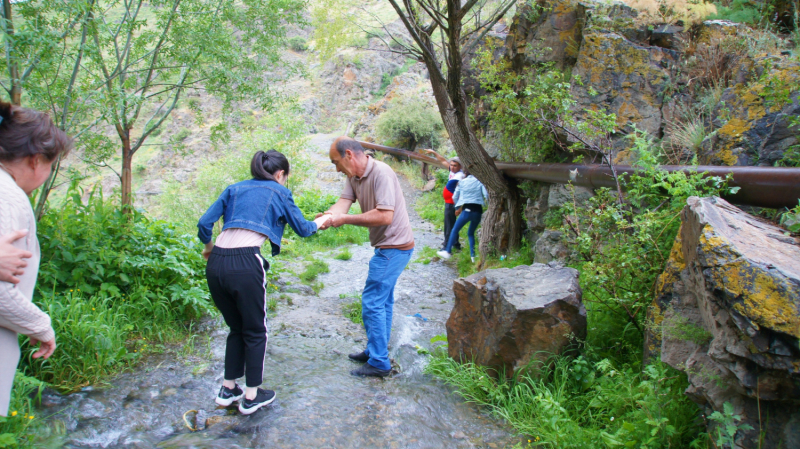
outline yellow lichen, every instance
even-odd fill
[[[800,316],[796,312],[791,296],[786,293],[792,291],[792,286],[788,283],[772,276],[759,267],[740,257],[730,260],[718,256],[714,259],[713,255],[718,254],[723,247],[729,245],[727,239],[719,236],[707,225],[700,239],[700,249],[709,261],[709,274],[714,288],[723,291],[732,301],[736,301],[733,305],[734,310],[747,317],[756,328],[764,327],[800,338]]]

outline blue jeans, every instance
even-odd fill
[[[362,317],[368,340],[366,354],[370,357],[367,363],[377,368],[387,370],[391,368],[388,352],[388,347],[391,331],[394,297],[394,290],[397,280],[410,260],[413,250],[386,249],[376,248],[370,261],[368,275],[362,295]]]
[[[450,253],[458,238],[460,230],[469,222],[468,235],[471,256],[475,257],[475,232],[481,221],[482,212],[478,211],[471,211],[463,210],[457,219],[445,249],[446,252]]]

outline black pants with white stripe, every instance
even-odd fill
[[[266,311],[266,272],[269,267],[268,262],[261,257],[259,247],[227,248],[214,247],[208,261],[206,272],[207,281],[213,301],[222,314],[230,330],[226,346],[224,378],[231,381],[246,376],[246,387],[258,387],[262,382],[264,361],[268,337]]]

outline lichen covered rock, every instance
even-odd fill
[[[616,114],[618,128],[629,131],[632,124],[654,136],[659,135],[662,123],[662,115],[661,110],[664,99],[664,94],[671,81],[670,67],[678,61],[676,52],[658,47],[642,46],[634,43],[617,33],[593,30],[585,33],[573,75],[581,76],[582,84],[572,83],[572,93],[577,101],[576,113],[582,117],[584,109],[599,109]],[[623,149],[630,143],[621,136],[614,141],[619,150]]]
[[[586,312],[582,302],[577,270],[556,265],[533,264],[519,266],[512,269],[504,268],[487,270],[454,281],[455,305],[446,324],[449,356],[457,360],[473,361],[478,364],[491,367],[493,371],[510,376],[516,371],[545,361],[550,355],[563,353],[571,347],[574,336],[582,340],[586,334]]]
[[[682,213],[682,226],[666,270],[658,280],[656,299],[650,314],[650,327],[661,338],[649,337],[644,350],[654,351],[660,339],[661,360],[687,373],[690,385],[686,392],[709,413],[722,410],[727,401],[742,418],[736,437],[737,448],[758,447],[759,434],[763,434],[762,448],[795,447],[789,442],[800,442],[800,295],[800,245],[796,239],[784,235],[783,230],[749,215],[718,198],[692,198]],[[753,430],[744,430],[743,423],[751,426]]]
[[[727,89],[723,94],[720,103],[715,110],[714,120],[720,127],[712,137],[704,141],[702,150],[699,155],[700,164],[740,166],[752,165],[771,166],[781,159],[788,148],[800,143],[799,130],[792,126],[791,118],[797,119],[800,115],[800,94],[796,91],[800,83],[800,64],[795,62],[766,60],[759,63],[760,67],[769,66],[769,71],[761,76],[760,80],[749,84],[738,84]]]

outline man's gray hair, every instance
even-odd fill
[[[355,153],[363,153],[364,149],[359,142],[349,137],[344,136],[337,138],[335,144],[335,148],[341,157],[345,157],[345,151],[350,150]]]

